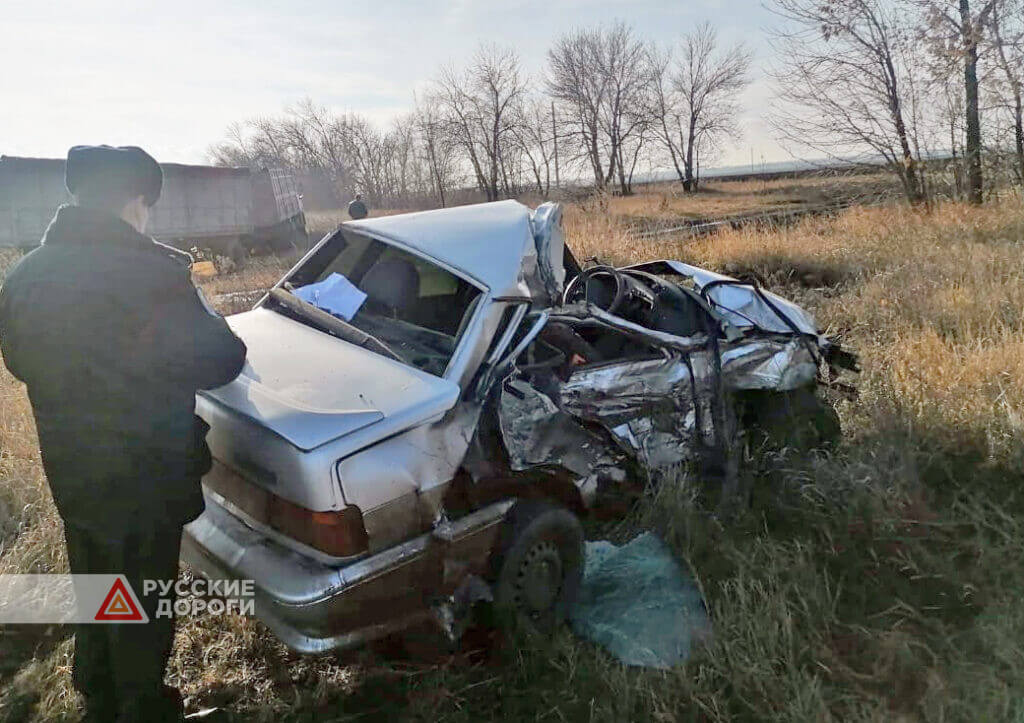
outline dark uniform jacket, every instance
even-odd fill
[[[368,214],[368,209],[363,201],[357,199],[350,202],[347,210],[350,218],[357,220],[365,218]]]
[[[194,414],[196,390],[220,386],[235,378],[244,364],[245,347],[220,316],[210,310],[191,282],[188,255],[157,243],[110,213],[67,205],[58,210],[39,247],[24,257],[8,274],[0,291],[0,348],[9,371],[26,383],[35,416],[44,466],[59,513],[69,524],[103,533],[148,528],[156,524],[185,524],[204,509],[199,479],[211,466],[204,422]]]

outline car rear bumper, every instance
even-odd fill
[[[348,564],[333,566],[296,552],[244,522],[224,499],[207,493],[207,510],[184,530],[181,557],[206,578],[221,580],[254,580],[256,615],[289,647],[299,652],[316,653],[352,647],[411,626],[430,617],[430,604],[450,593],[466,575],[484,571],[502,520],[512,501],[500,501],[396,546]]]

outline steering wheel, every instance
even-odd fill
[[[590,301],[590,280],[609,278],[613,280],[615,289],[614,296],[608,307],[603,310],[609,313],[614,313],[625,299],[627,289],[625,280],[621,271],[609,266],[595,266],[581,272],[568,284],[563,294],[562,304],[568,304],[580,300]]]

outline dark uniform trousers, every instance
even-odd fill
[[[106,537],[95,531],[65,523],[65,534],[71,572],[77,574],[124,574],[149,618],[149,623],[88,624],[76,626],[73,674],[74,685],[86,698],[88,720],[124,723],[139,721],[180,721],[184,712],[180,696],[171,688],[159,686],[173,645],[174,621],[170,616],[156,618],[160,588],[143,596],[144,580],[172,581],[177,577],[179,552],[182,530],[180,526],[158,526],[117,537]],[[173,588],[161,610],[174,609]]]

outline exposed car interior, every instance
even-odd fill
[[[563,304],[585,303],[643,327],[683,337],[707,332],[713,325],[697,295],[686,292],[685,286],[641,271],[601,266],[594,266],[583,270],[567,283],[563,297]],[[542,336],[545,341],[564,351],[577,360],[577,365],[657,355],[657,351],[636,337],[582,320],[569,328],[562,324],[555,324]]]
[[[293,289],[324,280],[334,274],[342,275],[366,295],[366,299],[348,323],[384,343],[405,363],[437,376],[443,374],[455,350],[457,341],[475,306],[481,291],[469,282],[425,259],[361,234],[338,230],[321,249],[286,281]]]

